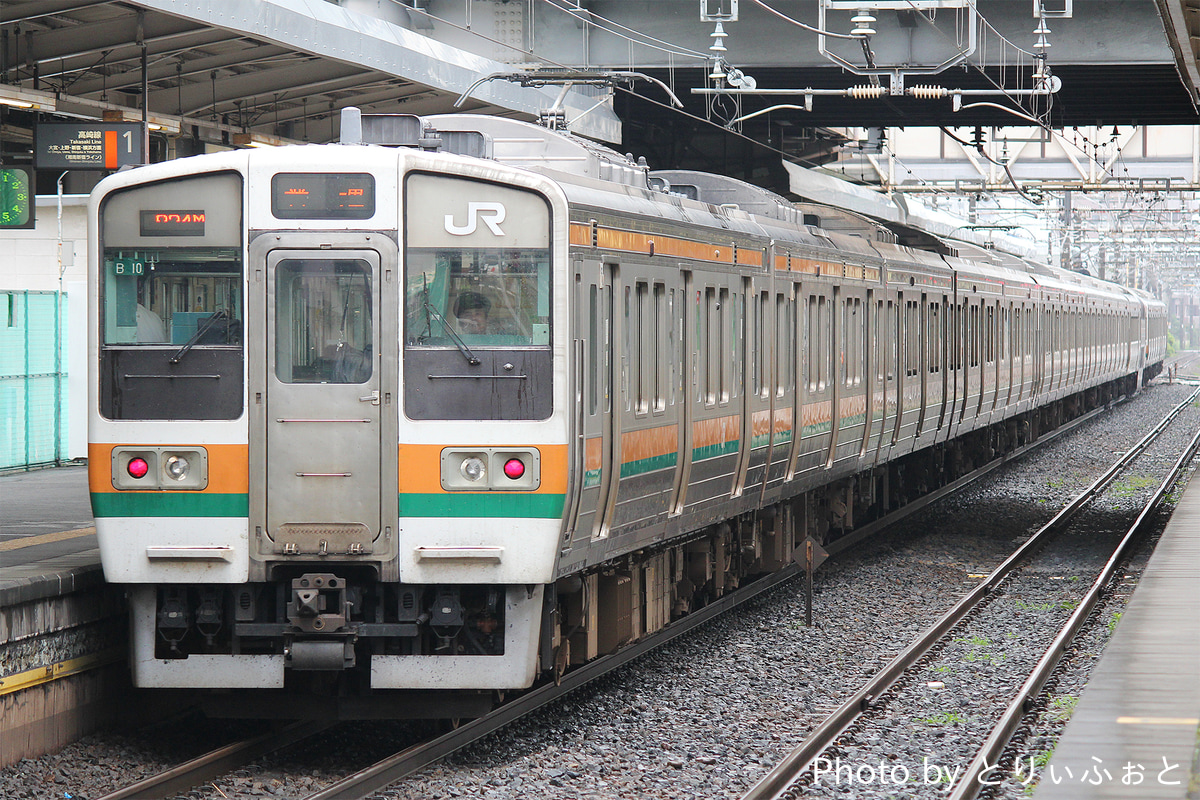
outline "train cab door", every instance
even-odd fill
[[[261,476],[265,505],[260,514],[276,555],[378,555],[395,540],[386,536],[396,515],[396,490],[383,491],[385,486],[395,487],[395,452],[382,449],[385,434],[397,441],[391,410],[396,359],[395,323],[385,323],[380,302],[381,280],[394,281],[393,255],[389,255],[385,278],[380,252],[366,249],[274,249],[265,254],[265,357],[265,371],[254,379],[260,424],[255,434],[252,475]]]

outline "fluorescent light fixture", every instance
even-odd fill
[[[57,106],[57,99],[53,93],[31,90],[12,85],[0,84],[0,104],[18,108],[27,109],[55,111]]]
[[[147,124],[150,130],[171,135],[176,135],[180,133],[182,125],[182,120],[178,118],[158,116],[151,114],[147,116]]]
[[[232,136],[231,142],[238,147],[264,147],[283,146],[286,142],[276,137],[255,133],[237,133]]]

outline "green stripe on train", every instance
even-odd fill
[[[766,434],[761,434],[753,437],[751,443],[751,449],[756,449],[767,446],[771,441],[770,435]],[[774,439],[774,445],[778,445],[787,443],[791,441],[792,435],[790,431],[776,432]]]
[[[665,454],[624,463],[621,466],[620,477],[624,478],[668,468],[674,468],[678,460],[678,453],[673,452]]]
[[[95,517],[248,517],[248,493],[214,493],[162,492],[114,493],[91,493],[93,513]]]
[[[721,456],[733,454],[738,452],[740,448],[740,441],[736,439],[725,442],[693,448],[693,462],[697,462]]]
[[[449,517],[545,518],[552,519],[561,518],[565,503],[565,494],[545,494],[488,492],[484,493],[405,493],[399,495],[399,517]]]

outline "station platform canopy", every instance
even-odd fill
[[[152,129],[227,143],[337,140],[340,108],[354,105],[370,113],[428,114],[449,111],[466,90],[473,89],[456,110],[536,120],[540,112],[558,106],[575,131],[602,141],[620,141],[622,128],[603,87],[526,86],[503,80],[476,82],[488,75],[513,72],[513,65],[423,35],[422,27],[433,28],[429,17],[399,3],[357,3],[374,14],[356,12],[354,2],[339,4],[314,0],[8,0],[0,5],[4,55],[0,100],[8,105],[68,117],[140,120],[144,104]],[[10,127],[5,134],[6,150],[18,136]]]

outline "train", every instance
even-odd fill
[[[220,715],[462,717],[481,714],[506,692],[523,690],[653,633],[758,576],[784,570],[803,541],[830,542],[1080,414],[1136,392],[1161,369],[1166,347],[1166,307],[1147,293],[965,243],[909,235],[831,208],[801,206],[740,180],[695,171],[665,171],[560,129],[483,115],[363,115],[344,112],[342,142],[225,151],[120,171],[99,182],[89,202],[90,363],[89,484],[105,580],[125,588],[130,616],[129,666],[137,688],[191,690]]]

